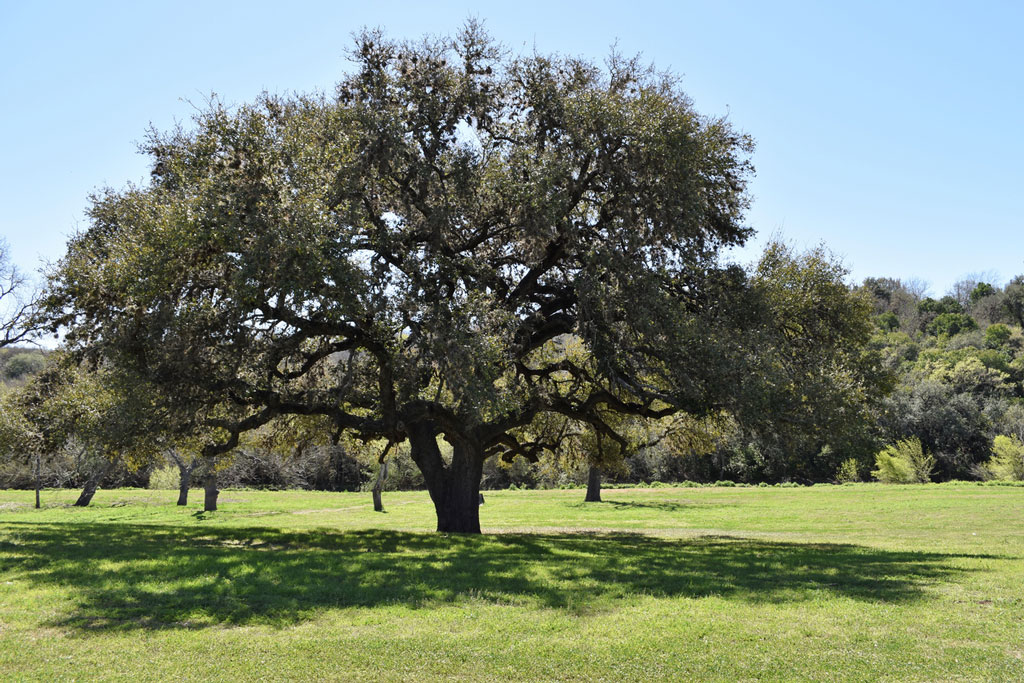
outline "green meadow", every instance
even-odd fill
[[[176,491],[101,490],[89,509],[70,508],[77,491],[43,491],[43,509],[32,509],[32,491],[0,491],[0,678],[7,680],[687,680],[1024,680],[1024,488],[968,484],[864,485],[798,487],[606,489],[603,503],[582,503],[582,490],[487,492],[480,537],[434,534],[434,514],[426,492],[385,493],[385,514],[371,512],[369,493],[223,491],[220,512],[203,514],[198,490],[188,508],[176,507]]]

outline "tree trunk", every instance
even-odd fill
[[[585,502],[601,502],[601,491],[602,475],[601,470],[597,467],[591,464],[588,474],[587,489],[585,498]]]
[[[73,506],[84,507],[89,505],[98,488],[97,484],[91,481],[88,481]]]
[[[380,465],[377,478],[372,489],[373,507],[375,512],[384,512],[382,501],[382,489],[387,476],[388,464],[386,458]]]
[[[196,468],[199,461],[194,455],[187,460],[178,452],[172,449],[168,454],[179,469],[179,497],[176,505],[183,506],[187,506],[192,473]]]
[[[87,480],[80,495],[73,506],[84,507],[89,505],[97,490],[103,478],[110,472],[114,465],[114,461],[110,460],[106,460],[104,465],[90,476]]]
[[[217,476],[212,463],[207,465],[204,481],[204,487],[205,491],[204,500],[204,512],[211,512],[217,510],[217,506],[218,496],[220,492],[217,488]]]
[[[36,454],[34,463],[35,495],[35,508],[38,509],[41,507],[40,502],[41,478],[41,455]]]
[[[192,467],[179,467],[180,476],[179,487],[179,497],[177,501],[177,506],[187,506],[191,479]]]
[[[482,457],[467,448],[456,446],[453,452],[453,460],[447,471],[442,506],[435,499],[435,507],[438,517],[438,525],[437,530],[442,532],[481,533],[479,518],[480,498],[480,484],[482,476]]]
[[[431,423],[417,423],[408,429],[412,457],[423,474],[437,515],[437,531],[447,533],[481,533],[479,518],[480,498],[483,458],[480,449],[462,441],[453,443],[453,457],[450,465],[445,464],[436,441],[436,430]]]

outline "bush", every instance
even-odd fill
[[[3,376],[8,379],[15,380],[21,379],[29,375],[33,375],[42,370],[45,365],[45,359],[41,354],[28,352],[23,352],[11,355],[3,367]]]
[[[341,445],[310,447],[297,452],[283,453],[262,449],[241,449],[235,453],[229,465],[218,473],[218,485],[224,488],[237,487],[263,489],[303,489],[339,491],[356,491],[371,484],[371,468],[360,462]],[[423,483],[418,471],[409,458],[407,449],[400,448],[393,450],[385,490],[394,490],[415,488]],[[201,482],[202,475],[196,472],[197,483]]]
[[[885,332],[891,332],[900,329],[900,321],[897,315],[890,311],[888,311],[877,316],[875,320],[878,327]]]
[[[1024,443],[1016,436],[1010,436],[1000,435],[995,438],[993,446],[993,455],[988,465],[988,469],[996,479],[1017,481],[1024,480]]]
[[[839,467],[836,473],[836,479],[838,483],[845,483],[858,482],[862,481],[859,471],[858,462],[853,458],[849,458],[840,463]]]
[[[876,469],[870,473],[879,481],[885,483],[923,483],[929,481],[936,461],[933,457],[924,453],[920,440],[916,438],[901,440],[894,445],[887,446],[876,455]]]
[[[177,466],[173,465],[166,465],[152,471],[150,475],[148,488],[159,490],[178,490],[180,483],[180,473]]]
[[[998,349],[1005,345],[1010,339],[1012,332],[1007,325],[1000,323],[989,325],[985,332],[984,341],[986,346],[991,349]]]
[[[962,332],[968,332],[977,328],[976,322],[968,315],[961,313],[942,313],[932,320],[927,326],[927,330],[931,335],[951,337]]]

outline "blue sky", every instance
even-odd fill
[[[738,258],[751,259],[766,236],[780,234],[800,247],[824,243],[843,258],[856,280],[872,275],[922,279],[939,295],[961,277],[982,273],[998,283],[1024,271],[1024,40],[1024,3],[908,2],[518,2],[514,3],[272,2],[36,3],[0,0],[0,136],[0,230],[19,265],[28,271],[61,256],[67,236],[83,224],[82,212],[93,189],[145,180],[146,160],[134,151],[150,123],[161,129],[188,119],[193,105],[214,91],[230,104],[248,101],[264,89],[275,92],[329,90],[348,66],[343,55],[353,30],[378,25],[397,38],[452,32],[470,15],[483,19],[494,36],[512,49],[603,57],[613,43],[683,76],[683,86],[703,113],[725,116],[757,140],[754,204],[747,217],[759,236]]]

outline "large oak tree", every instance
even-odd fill
[[[603,65],[561,56],[509,55],[472,22],[456,37],[397,43],[374,31],[357,36],[352,53],[356,66],[331,96],[269,96],[231,110],[213,101],[189,128],[151,134],[143,148],[152,158],[152,182],[95,196],[89,227],[76,236],[52,276],[46,303],[54,327],[64,326],[70,349],[125,367],[174,398],[179,410],[206,415],[221,437],[205,454],[233,448],[242,432],[286,414],[324,416],[337,428],[369,439],[408,440],[436,508],[439,531],[479,532],[478,493],[482,464],[490,455],[535,455],[546,442],[530,442],[524,428],[547,413],[588,425],[603,439],[619,440],[609,413],[658,418],[679,410],[697,415],[720,409],[743,378],[744,339],[732,332],[743,271],[718,266],[721,249],[742,243],[751,231],[742,224],[752,143],[724,120],[698,114],[674,77],[613,53]],[[583,360],[565,352],[566,339],[585,348]],[[443,456],[438,437],[452,444],[450,459]]]

